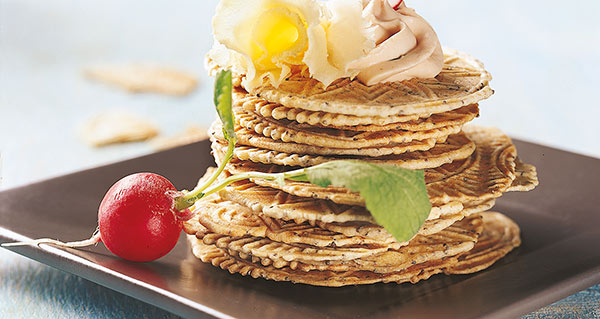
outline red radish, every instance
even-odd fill
[[[169,252],[176,244],[182,229],[182,221],[189,219],[193,215],[189,209],[175,210],[175,199],[181,195],[167,179],[154,173],[137,173],[125,177],[115,183],[108,191],[101,202],[98,213],[99,227],[92,237],[86,240],[65,243],[54,239],[46,238],[23,242],[7,243],[1,245],[7,247],[14,246],[48,244],[72,248],[90,246],[102,241],[111,252],[124,259],[139,262],[151,261],[160,258]]]
[[[182,229],[182,223],[174,206],[174,194],[178,191],[165,177],[151,173],[137,173],[125,177],[115,183],[105,195],[99,207],[98,216],[100,234],[101,240],[110,251],[121,258],[132,261],[142,262],[155,260],[167,254],[176,244]]]

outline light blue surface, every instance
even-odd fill
[[[62,272],[50,267],[30,260],[3,249],[0,252],[0,318],[10,319],[15,318],[91,318],[163,318],[174,319],[180,317],[138,300],[121,294],[76,276]]]
[[[0,0],[0,139],[2,188],[11,187],[77,170],[144,154],[151,151],[150,146],[142,143],[96,149],[88,147],[79,140],[78,131],[82,121],[105,109],[124,108],[152,120],[165,135],[175,134],[188,124],[209,124],[214,117],[211,104],[211,82],[203,68],[203,55],[211,45],[210,22],[216,0],[207,1],[55,0],[51,1]],[[429,0],[408,2],[435,27],[443,45],[468,52],[482,60],[495,78],[492,84],[497,94],[482,103],[479,124],[497,126],[516,137],[600,157],[598,83],[600,48],[600,1],[565,2],[559,1],[463,1]],[[0,249],[0,318],[176,318],[166,312],[87,281]],[[151,94],[133,95],[85,80],[81,75],[82,68],[96,63],[151,62],[174,66],[196,74],[200,80],[199,89],[188,97],[176,98]],[[600,318],[600,287],[595,286],[531,314],[526,318]]]

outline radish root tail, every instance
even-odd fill
[[[96,244],[102,240],[100,234],[98,227],[90,238],[85,240],[70,242],[65,243],[60,241],[48,238],[45,238],[28,241],[9,243],[5,243],[0,246],[7,247],[26,246],[30,245],[33,246],[37,246],[41,244],[49,244],[61,247],[70,248],[87,247]]]

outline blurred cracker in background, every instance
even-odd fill
[[[200,141],[208,138],[208,131],[207,127],[196,125],[190,125],[182,132],[178,134],[173,136],[163,137],[158,137],[152,140],[151,143],[152,147],[156,150],[163,150],[172,148]]]
[[[166,67],[136,64],[129,65],[101,65],[88,68],[84,70],[84,74],[87,78],[125,89],[130,92],[135,93],[148,92],[157,93],[175,96],[184,96],[190,94],[197,87],[197,81],[195,77],[188,73]]]
[[[151,123],[135,115],[123,110],[112,110],[96,115],[85,122],[82,128],[82,138],[89,144],[96,147],[112,144],[147,140],[158,135],[158,129]]]

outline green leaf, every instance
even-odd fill
[[[223,125],[223,132],[226,140],[231,143],[231,142],[236,143],[236,138],[234,128],[234,117],[232,109],[232,74],[230,70],[221,70],[216,75],[214,91],[214,103],[218,114]]]
[[[324,187],[331,185],[338,187],[345,187],[360,194],[365,201],[366,207],[373,216],[378,224],[382,226],[400,242],[408,241],[416,234],[427,218],[431,210],[431,206],[426,188],[423,170],[413,170],[401,168],[393,165],[375,164],[359,161],[342,160],[338,161],[332,161],[305,169],[306,177],[312,183]]]

